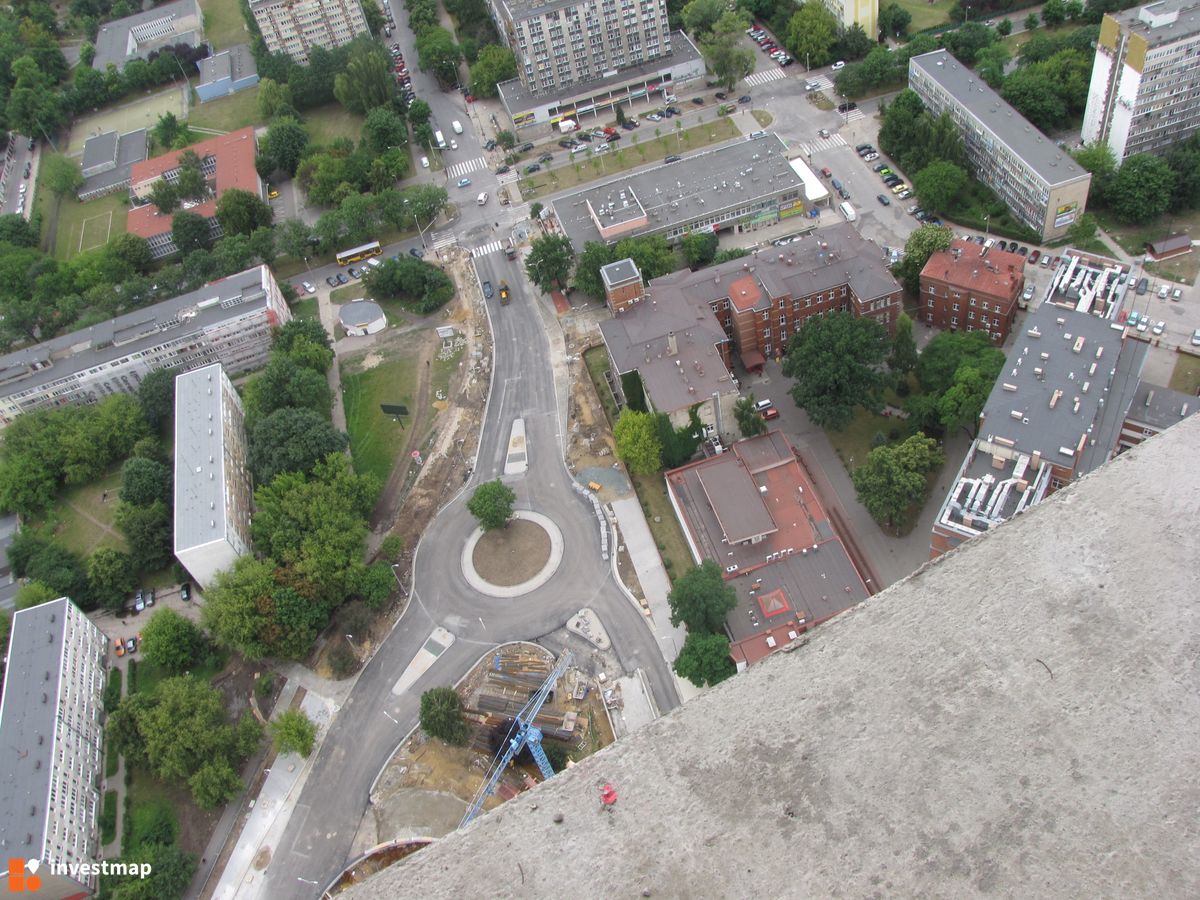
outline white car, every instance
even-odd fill
[[[1163,335],[1165,328],[1165,321],[1159,321],[1154,324],[1151,329],[1153,334],[1158,335]]]
[[[1200,327],[1193,332],[1191,339],[1191,344],[1194,346],[1200,346]]]
[[[429,160],[427,156],[422,156],[420,160],[421,167],[428,169],[430,165]]]
[[[312,294],[316,293],[316,289],[315,285],[310,282],[306,281],[302,281],[302,287],[308,294]]]
[[[1158,295],[1159,299],[1166,299],[1169,294],[1169,286],[1165,284],[1159,287]]]
[[[450,150],[458,150],[458,144],[456,140],[452,139],[450,141]]]
[[[831,69],[833,71],[838,71],[845,67],[845,61],[837,61],[832,64]]]
[[[460,188],[464,188],[470,186],[472,183],[471,179],[467,177],[463,177],[458,180],[457,185]]]
[[[21,183],[19,187],[19,194],[22,195],[26,193],[28,186],[26,183]]]

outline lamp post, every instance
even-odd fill
[[[428,248],[424,237],[424,233],[419,219],[414,210],[413,214],[414,222],[417,226],[423,248],[427,250]],[[406,197],[403,201],[406,208],[409,206],[409,201]]]
[[[985,225],[985,239],[988,237],[990,228],[990,216],[986,213],[984,217]]]

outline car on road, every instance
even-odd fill
[[[498,175],[505,174],[510,171],[510,167],[507,165],[501,165],[495,170],[495,174]]]
[[[881,194],[876,196],[878,201],[882,206],[890,206],[891,202],[889,198],[885,195]]]
[[[346,274],[340,272],[335,274],[334,278],[335,277],[339,285],[344,285],[348,283],[350,279]]]
[[[722,92],[715,93],[715,99],[719,101],[725,101],[727,98],[727,94]]]
[[[840,60],[834,62],[831,67],[831,71],[838,71],[845,67],[845,62]]]
[[[553,154],[548,152],[543,154],[539,158],[539,162],[543,163],[543,164],[551,162],[553,159]]]
[[[424,252],[421,248],[417,247],[413,247],[408,250],[409,255],[416,259],[420,259],[424,257]]]
[[[1028,262],[1031,264],[1037,264],[1041,255],[1039,250],[1035,249],[1028,255]]]
[[[534,163],[527,166],[524,171],[527,175],[535,173],[541,171],[541,165],[537,163]]]
[[[837,108],[838,113],[847,113],[857,108],[857,104],[854,102],[847,102],[840,104]]]
[[[316,287],[311,282],[307,281],[302,281],[301,285],[308,294],[312,294],[316,293]]]
[[[743,95],[739,97],[738,102],[741,104],[748,104],[752,102],[752,97],[749,95]]]
[[[489,280],[485,280],[482,284],[482,291],[485,299],[491,299],[494,295],[494,289],[491,282]]]
[[[762,418],[767,421],[772,420],[779,417],[779,412],[778,408],[771,406],[766,409],[761,411]]]
[[[519,147],[519,152],[528,152],[534,150],[534,143],[527,142]]]
[[[826,129],[822,128],[818,132],[819,137],[824,138],[830,138],[830,132]]]
[[[332,288],[335,288],[339,286],[339,282],[336,276],[331,275],[325,279],[327,284]]]
[[[678,155],[668,155],[664,160],[665,163],[673,163],[678,162],[683,158]]]
[[[1193,333],[1190,340],[1191,345],[1196,346],[1200,346],[1200,328],[1197,328]]]
[[[558,142],[560,147],[570,150],[577,146],[578,146],[578,142],[572,139],[565,139]]]
[[[1160,320],[1153,325],[1151,329],[1152,333],[1156,335],[1163,335],[1165,328],[1165,322]]]
[[[183,602],[190,602],[192,590],[191,587],[190,582],[183,582],[180,586],[180,597]]]
[[[458,150],[458,144],[455,139],[451,139],[449,143],[450,145],[449,150]]]
[[[457,187],[464,188],[469,186],[473,183],[470,178],[464,176],[457,181]]]
[[[704,97],[695,97],[690,100],[695,105],[700,106],[704,105],[705,101]]]
[[[364,271],[354,266],[350,266],[347,270],[350,277],[356,279],[360,279]]]

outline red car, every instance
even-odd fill
[[[821,168],[821,173],[823,177],[830,178],[832,177],[832,171],[827,167]]]
[[[1040,251],[1035,249],[1030,252],[1028,259],[1029,264],[1036,264],[1041,256]]]
[[[779,410],[773,406],[762,411],[762,418],[768,421],[777,418],[779,415]]]

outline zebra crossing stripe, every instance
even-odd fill
[[[499,250],[502,246],[502,242],[498,241],[494,241],[482,246],[471,250],[471,254],[472,258],[479,258]]]
[[[745,85],[749,87],[767,83],[784,78],[785,74],[781,68],[778,69],[762,71],[753,73],[745,79]]]
[[[454,164],[447,169],[448,177],[453,178],[457,178],[484,167],[486,160],[482,157],[464,162]]]

